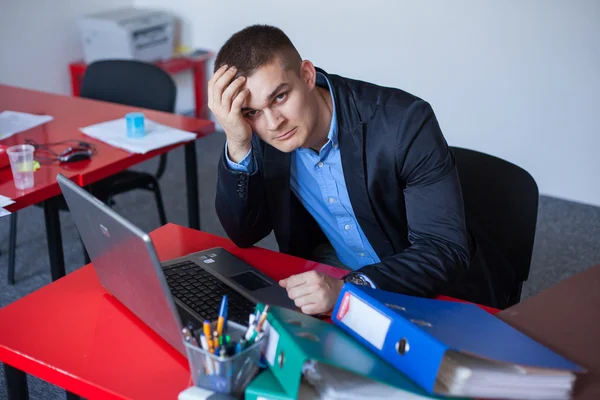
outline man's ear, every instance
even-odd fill
[[[311,91],[315,87],[316,83],[316,70],[313,64],[309,60],[305,60],[301,62],[300,73],[301,78],[304,82],[309,88]]]

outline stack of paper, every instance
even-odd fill
[[[504,364],[467,355],[449,350],[444,358],[437,379],[438,391],[453,396],[500,398],[506,399],[555,400],[569,399],[576,378],[573,372]]]
[[[10,214],[11,213],[7,211],[3,208],[9,205],[14,203],[15,202],[11,199],[5,196],[0,195],[0,217],[2,217]]]
[[[20,112],[5,110],[7,111],[0,112],[0,140],[5,139],[19,132],[27,130],[52,120],[54,117],[47,115],[38,115]]]
[[[127,137],[127,133],[126,120],[123,118],[85,127],[80,129],[83,133],[96,139],[104,142],[112,146],[120,148],[133,153],[139,153],[143,154],[160,148],[182,142],[190,141],[195,139],[196,135],[192,133],[162,125],[147,119],[145,121],[145,126],[146,136],[139,138],[131,138]]]
[[[314,362],[305,364],[303,371],[304,379],[315,389],[319,396],[318,399],[335,400],[342,400],[383,399],[387,400],[394,399],[417,400],[434,399],[434,396],[428,396],[394,387],[381,383],[351,372],[328,365]]]

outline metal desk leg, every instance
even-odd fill
[[[9,245],[9,249],[8,258],[9,256],[8,265],[8,283],[13,286],[15,283],[16,247],[17,221],[18,212],[13,212],[10,217],[10,228]]]
[[[29,400],[27,381],[25,372],[19,370],[5,363],[4,364],[4,371],[5,379],[7,390],[8,400]]]
[[[188,224],[190,228],[200,230],[200,205],[198,191],[197,162],[197,158],[195,145],[195,141],[185,144],[186,183],[187,189],[188,215]]]
[[[64,276],[65,276],[65,267],[61,233],[60,226],[59,213],[57,205],[57,198],[53,197],[44,202],[44,207],[45,221],[51,270],[52,281],[54,281]]]

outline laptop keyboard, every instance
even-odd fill
[[[213,321],[217,320],[223,294],[228,296],[228,320],[244,325],[248,325],[248,315],[254,312],[255,304],[251,301],[192,261],[182,262],[162,267],[168,284],[173,295],[203,318]]]

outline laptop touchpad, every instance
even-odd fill
[[[249,291],[255,291],[267,287],[271,286],[271,283],[267,281],[261,277],[257,274],[251,271],[247,271],[233,276],[227,277],[234,281]]]

